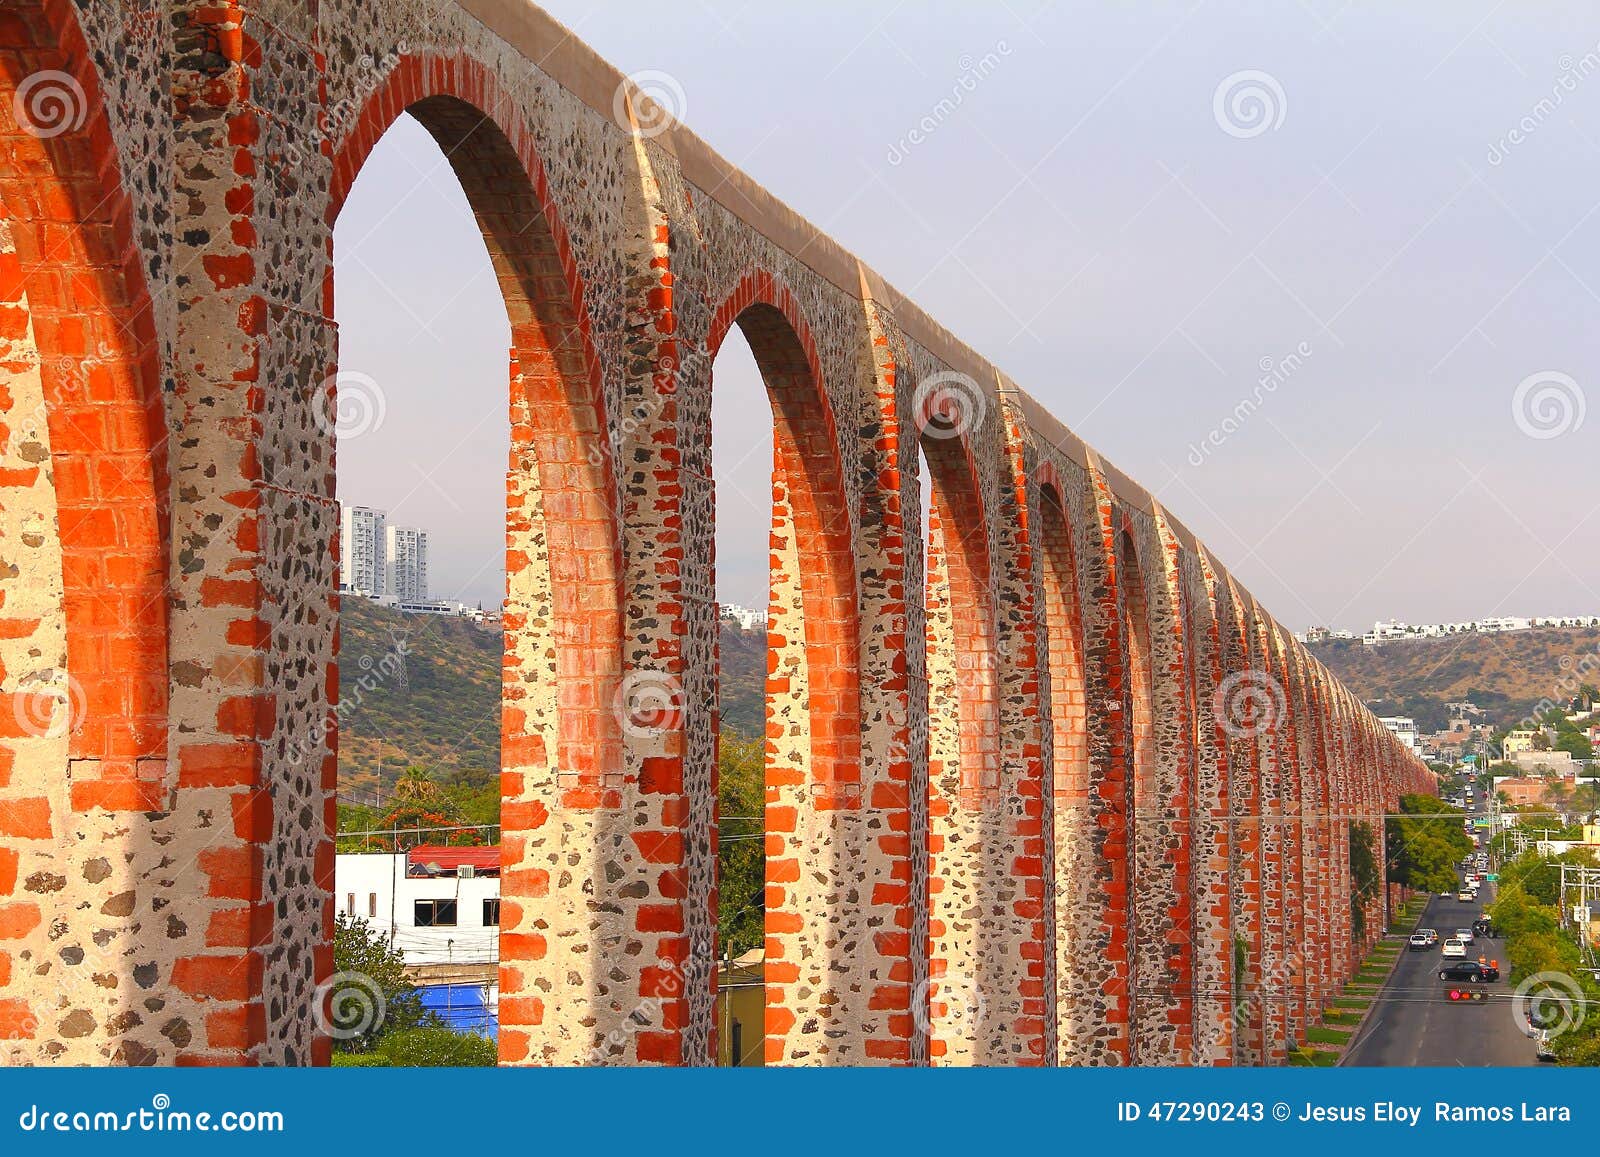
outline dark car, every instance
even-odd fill
[[[1438,973],[1439,980],[1451,983],[1488,983],[1500,980],[1499,968],[1474,961],[1457,961],[1441,967]]]

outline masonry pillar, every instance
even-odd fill
[[[1233,844],[1227,734],[1217,711],[1217,690],[1223,681],[1223,630],[1217,575],[1209,556],[1199,551],[1191,559],[1189,638],[1191,642],[1191,681],[1195,719],[1195,801],[1192,856],[1195,904],[1194,953],[1195,1023],[1194,1062],[1201,1065],[1230,1065],[1234,1063],[1236,1018],[1233,938],[1236,931],[1232,890],[1231,863]]]
[[[929,1061],[927,1002],[929,983],[926,946],[928,934],[928,799],[926,661],[924,649],[910,642],[921,637],[922,556],[915,518],[907,518],[918,506],[915,429],[908,419],[899,367],[907,359],[893,320],[880,309],[863,270],[863,308],[874,368],[873,389],[877,405],[858,473],[862,496],[860,549],[862,772],[869,831],[864,834],[872,886],[862,900],[870,906],[867,921],[879,965],[871,973],[869,1007],[874,1014],[860,1063],[923,1065]]]
[[[1224,682],[1218,685],[1216,708],[1228,737],[1230,811],[1233,836],[1230,858],[1235,926],[1233,934],[1236,1054],[1240,1064],[1255,1066],[1266,1064],[1266,1012],[1264,963],[1267,951],[1263,904],[1262,739],[1257,730],[1228,709],[1225,689],[1238,685],[1252,670],[1250,612],[1244,605],[1237,587],[1229,580],[1226,585],[1225,640],[1223,651]]]

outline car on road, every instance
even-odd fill
[[[1469,888],[1462,888],[1456,894],[1457,901],[1462,902],[1471,902],[1475,897],[1475,893]]]
[[[1432,928],[1423,928],[1418,930],[1428,938],[1428,942],[1430,946],[1438,945],[1440,939],[1438,931]]]
[[[1459,939],[1465,944],[1469,945],[1473,943],[1474,937],[1473,930],[1469,927],[1463,927],[1455,930],[1454,934],[1455,938]]]
[[[1466,943],[1458,938],[1452,937],[1445,940],[1442,949],[1442,956],[1446,958],[1454,957],[1459,958],[1464,958],[1466,954]]]
[[[1499,980],[1500,974],[1498,967],[1464,959],[1459,961],[1441,966],[1437,977],[1442,981],[1454,983],[1491,983]]]
[[[1431,947],[1431,942],[1428,936],[1420,930],[1411,934],[1408,940],[1408,949],[1413,951],[1418,950],[1425,950]]]

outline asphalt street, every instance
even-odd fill
[[[1521,1031],[1514,1015],[1504,941],[1479,938],[1469,945],[1467,959],[1485,958],[1500,963],[1502,980],[1479,987],[1487,989],[1488,999],[1481,1002],[1452,1002],[1447,998],[1451,985],[1438,979],[1443,940],[1480,917],[1493,898],[1494,884],[1484,884],[1477,901],[1461,902],[1454,895],[1433,897],[1416,927],[1437,929],[1441,946],[1425,950],[1406,949],[1342,1064],[1361,1066],[1536,1066],[1535,1042]]]
[[[1503,941],[1479,939],[1469,946],[1469,960],[1482,955],[1501,964],[1502,980],[1485,986],[1490,997],[1484,1002],[1451,1002],[1448,998],[1449,984],[1439,981],[1437,972],[1444,961],[1437,948],[1420,951],[1406,950],[1343,1063],[1362,1066],[1520,1066],[1537,1064],[1534,1041],[1522,1033],[1514,1017]],[[1418,927],[1438,929],[1442,941],[1457,928],[1470,926],[1492,897],[1492,885],[1487,885],[1476,903],[1459,902],[1453,897],[1433,897]]]

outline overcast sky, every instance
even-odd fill
[[[1600,398],[1600,9],[1591,4],[1098,3],[686,3],[671,5],[555,0],[546,7],[624,72],[657,71],[685,121],[735,164],[834,236],[1007,372],[1188,524],[1285,624],[1361,627],[1390,616],[1416,622],[1490,615],[1600,612],[1600,499],[1595,470]],[[424,131],[404,120],[379,145],[339,220],[335,247],[342,372],[366,374],[384,394],[382,425],[340,443],[340,494],[431,530],[434,594],[494,604],[501,594],[507,322],[461,190]],[[729,348],[715,366],[722,598],[762,605],[769,436],[748,351]]]

